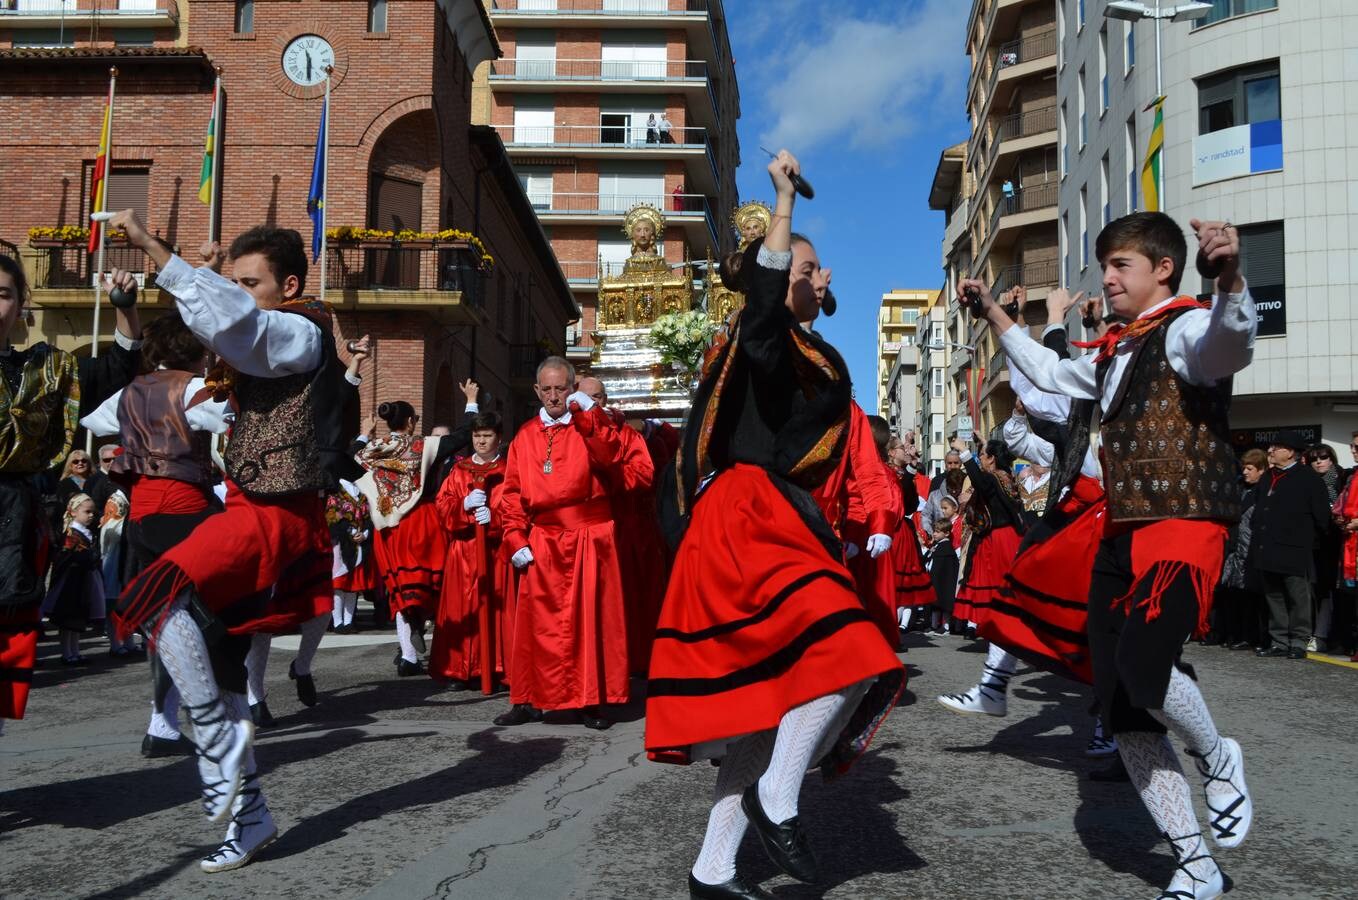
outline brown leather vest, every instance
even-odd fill
[[[1127,373],[1102,420],[1104,476],[1110,520],[1117,522],[1142,522],[1169,519],[1209,519],[1231,522],[1238,521],[1242,509],[1236,458],[1231,448],[1228,419],[1232,390],[1231,378],[1210,387],[1197,387],[1178,377],[1169,364],[1165,342],[1169,324],[1183,312],[1167,314],[1163,323],[1141,339],[1132,356]],[[1109,368],[1106,362],[1099,370],[1100,387]]]
[[[272,378],[257,377],[239,373],[236,377],[234,392],[238,408],[230,439],[223,456],[228,476],[248,495],[273,496],[323,490],[330,486],[330,479],[322,465],[316,430],[316,379],[334,353],[329,314],[315,304],[280,306],[280,311],[303,315],[322,329],[323,364],[316,370]]]
[[[161,370],[137,377],[124,390],[119,401],[118,414],[123,452],[116,457],[111,469],[112,474],[170,478],[194,484],[211,484],[210,434],[192,430],[187,419],[184,395],[193,374],[178,370]]]

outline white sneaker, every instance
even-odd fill
[[[1319,652],[1319,641],[1317,637],[1313,635],[1309,639],[1306,645],[1307,652]]]
[[[1003,718],[1007,713],[1007,695],[986,686],[977,684],[963,694],[950,694],[937,696],[937,701],[944,706],[956,712],[964,714],[982,714]]]
[[[221,720],[209,722],[194,718],[194,733],[199,773],[202,784],[202,801],[203,809],[210,822],[218,822],[227,817],[241,788],[244,762],[252,740],[254,727],[249,719],[231,722],[219,728],[209,744],[198,744],[199,736]]]
[[[232,817],[222,844],[199,862],[201,870],[208,873],[215,873],[243,867],[253,859],[255,855],[277,837],[277,828],[260,790],[258,777],[252,774],[232,805]]]
[[[1203,777],[1205,803],[1211,815],[1209,824],[1214,842],[1224,848],[1234,848],[1243,843],[1252,822],[1252,800],[1245,781],[1242,750],[1236,740],[1224,737],[1220,739],[1225,751],[1215,770],[1210,771],[1204,758],[1190,751],[1198,771]]]

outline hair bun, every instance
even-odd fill
[[[377,414],[379,418],[386,419],[390,418],[395,412],[394,404],[390,402],[382,402],[377,409]]]

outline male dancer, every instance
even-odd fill
[[[294,230],[259,227],[241,234],[231,245],[234,281],[206,268],[193,268],[155,241],[133,210],[123,210],[112,221],[159,266],[159,286],[175,296],[177,308],[192,331],[231,369],[221,377],[230,384],[239,409],[224,456],[229,484],[225,511],[204,521],[189,536],[141,573],[125,590],[114,618],[123,634],[144,626],[157,639],[157,651],[180,691],[194,727],[205,810],[210,821],[231,820],[223,844],[199,863],[204,872],[217,872],[245,865],[278,833],[259,787],[251,743],[253,727],[241,692],[220,692],[201,631],[189,611],[191,603],[210,611],[233,634],[297,627],[330,607],[331,546],[324,519],[324,493],[341,477],[357,477],[344,446],[357,429],[343,403],[343,370],[335,351],[330,313],[322,304],[301,300],[308,264],[300,235]],[[231,675],[238,686],[243,673],[238,664]]]
[[[1185,638],[1205,627],[1214,586],[1221,571],[1227,523],[1238,517],[1240,505],[1228,421],[1232,376],[1251,362],[1257,319],[1239,264],[1238,232],[1229,223],[1190,221],[1199,239],[1198,266],[1205,275],[1215,275],[1217,294],[1209,309],[1191,297],[1176,297],[1188,251],[1180,228],[1164,213],[1135,213],[1108,224],[1095,242],[1107,300],[1128,326],[1111,328],[1099,342],[1099,353],[1065,360],[1031,339],[992,301],[983,282],[963,279],[958,291],[977,294],[979,311],[997,332],[1010,361],[1044,391],[1099,401],[1108,514],[1095,559],[1089,597],[1089,633],[1096,695],[1133,782],[1177,859],[1176,873],[1162,897],[1199,899],[1219,896],[1230,886],[1202,838],[1187,782],[1165,733],[1167,726],[1184,739],[1202,777],[1213,839],[1222,847],[1237,847],[1248,831],[1253,813],[1239,743],[1219,735],[1197,686],[1178,661]]]
[[[626,615],[611,493],[648,486],[654,472],[645,454],[636,466],[624,464],[622,436],[614,422],[589,395],[577,389],[575,368],[562,357],[549,357],[538,366],[536,392],[543,405],[538,416],[524,425],[509,446],[500,510],[506,546],[511,550],[513,565],[521,570],[509,679],[512,708],[494,720],[498,725],[518,725],[541,718],[541,710],[579,710],[584,726],[601,731],[613,723],[602,715],[601,705],[626,703],[629,698]]]

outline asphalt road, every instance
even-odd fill
[[[143,760],[137,753],[150,701],[146,666],[102,660],[77,671],[54,665],[55,645],[46,642],[28,717],[0,735],[0,897],[684,898],[686,874],[700,843],[714,777],[712,767],[650,764],[642,754],[640,707],[625,710],[611,731],[591,732],[576,724],[547,723],[506,730],[490,725],[506,698],[447,691],[425,678],[395,679],[390,631],[348,637],[327,636],[315,668],[322,704],[302,708],[286,678],[291,641],[279,640],[270,659],[270,702],[280,726],[259,735],[257,753],[280,836],[248,869],[215,875],[200,874],[196,862],[222,835],[198,812],[195,765],[189,760]],[[800,803],[828,882],[813,888],[778,874],[748,836],[740,867],[780,898],[1154,897],[1171,874],[1170,857],[1129,785],[1090,782],[1083,750],[1089,735],[1088,692],[1053,676],[1032,673],[1016,677],[1005,719],[961,717],[934,703],[934,694],[969,687],[984,660],[978,644],[911,636],[909,693],[852,774],[831,785],[809,778]],[[1236,883],[1232,898],[1352,897],[1358,880],[1358,670],[1315,661],[1257,660],[1252,655],[1194,646],[1188,650],[1220,729],[1241,740],[1256,805],[1254,828],[1243,847],[1217,857]]]

